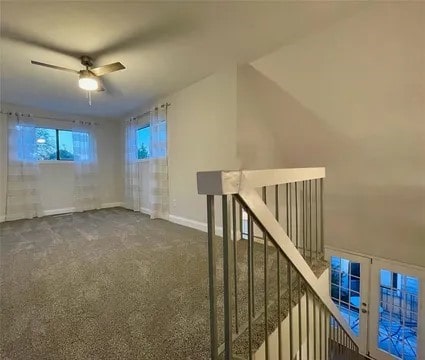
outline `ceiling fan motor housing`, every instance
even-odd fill
[[[81,57],[81,64],[87,67],[92,67],[93,65],[93,60],[88,56],[84,56],[86,55],[82,56]]]

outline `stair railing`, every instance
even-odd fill
[[[331,359],[339,354],[344,358],[354,358],[359,350],[354,334],[331,299],[326,286],[321,285],[312,268],[320,263],[324,255],[324,227],[323,198],[325,168],[301,168],[246,171],[215,171],[198,173],[198,193],[207,196],[208,250],[210,320],[211,359],[251,359],[262,344],[265,359]],[[241,238],[246,238],[246,252],[242,256],[242,268],[237,260],[241,255],[237,248],[237,241]],[[217,260],[222,264],[223,279],[217,277]],[[222,263],[217,252],[218,242],[222,242]],[[216,219],[215,212],[216,205],[221,205],[221,215]],[[215,196],[221,196],[221,203],[215,204]],[[277,341],[271,340],[273,332],[277,332]],[[258,265],[259,248],[262,259]],[[223,236],[218,238],[215,233]]]

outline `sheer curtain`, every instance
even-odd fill
[[[167,111],[165,107],[163,108],[158,108],[139,117],[133,118],[126,121],[125,138],[125,206],[136,211],[143,211],[144,208],[148,207],[151,214],[151,218],[159,218],[168,219],[169,213],[168,172],[167,145]],[[138,140],[138,129],[149,128],[150,139],[148,145],[149,148],[147,160],[140,162],[138,156],[139,146],[138,142],[142,142],[146,141],[146,131]]]
[[[23,118],[16,114],[8,114],[8,157],[7,176],[6,205],[5,214],[6,220],[13,220],[25,218],[32,218],[41,215],[41,208],[39,192],[39,171],[36,156],[36,129],[32,118],[27,117]]]
[[[86,210],[100,208],[100,199],[99,195],[97,151],[96,142],[95,125],[89,122],[75,121],[72,131],[72,135],[74,156],[74,206],[76,211],[84,211]]]
[[[169,197],[168,174],[167,132],[167,107],[163,106],[152,111],[150,120],[151,138],[151,154],[149,170],[150,197],[151,213],[151,218],[159,218],[168,219],[169,215]]]
[[[140,120],[137,118],[133,118],[126,120],[125,127],[125,207],[136,211],[140,211],[141,205],[141,190],[139,174],[138,154],[137,139],[137,131],[140,125]]]

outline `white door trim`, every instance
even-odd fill
[[[326,259],[330,260],[331,256],[334,256],[346,259],[360,264],[360,302],[359,322],[360,320],[359,334],[356,338],[358,342],[360,353],[367,354],[368,346],[368,313],[364,313],[360,310],[363,308],[368,311],[369,303],[370,281],[370,270],[371,258],[346,252],[344,251],[334,249],[326,248],[325,253]],[[362,303],[367,303],[366,307],[360,305]],[[331,272],[330,274],[330,280],[331,278]]]
[[[406,266],[410,269],[414,269],[417,271],[421,272],[425,272],[425,266],[421,266],[414,264],[410,264],[386,258],[374,256],[364,253],[356,251],[349,250],[347,249],[334,247],[332,246],[326,245],[325,247],[325,251],[329,251],[331,250],[348,254],[356,255],[377,260],[383,261],[402,266]]]
[[[410,266],[389,260],[373,259],[371,270],[371,282],[369,328],[369,350],[371,355],[377,359],[381,360],[393,360],[396,358],[383,351],[378,349],[377,339],[378,333],[378,325],[380,294],[379,295],[380,283],[380,270],[384,269],[403,274],[413,276],[418,278],[420,282],[418,312],[418,322],[417,359],[425,359],[425,331],[424,327],[425,321],[425,271],[415,266]]]

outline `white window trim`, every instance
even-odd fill
[[[59,160],[54,159],[50,160],[40,160],[36,162],[41,165],[48,164],[70,164],[70,165],[74,164],[74,160]]]

